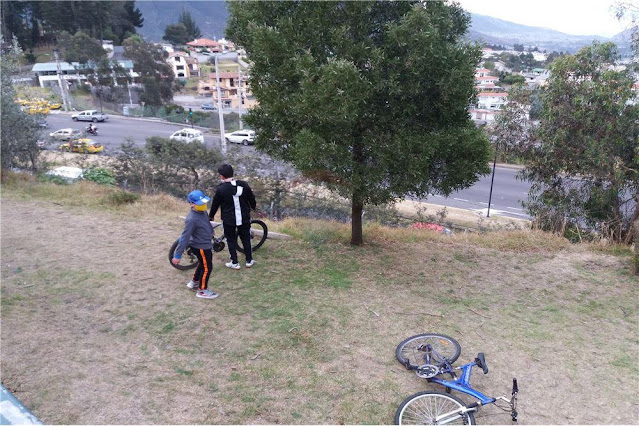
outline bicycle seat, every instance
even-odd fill
[[[479,352],[475,360],[474,359],[476,365],[482,368],[484,374],[488,374],[488,368],[485,359],[484,353]]]

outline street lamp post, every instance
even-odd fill
[[[487,213],[487,217],[490,217],[491,200],[492,198],[493,186],[495,173],[497,154],[497,148],[496,141],[495,137],[491,137],[491,141],[493,142],[494,154],[494,158],[492,172],[491,182],[489,195],[489,199]]]
[[[220,79],[218,63],[218,56],[216,53],[215,60],[215,64],[216,80],[218,103],[217,101],[218,107],[218,111],[220,132],[220,136],[222,149],[222,153],[226,154],[227,149],[226,142],[224,135],[225,132],[224,127],[224,120],[222,111],[221,94]]]

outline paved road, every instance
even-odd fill
[[[159,136],[167,138],[173,133],[181,128],[190,126],[183,124],[173,124],[160,121],[156,121],[145,119],[137,119],[119,116],[109,116],[109,120],[102,123],[96,123],[98,130],[98,136],[91,136],[91,138],[105,146],[105,153],[115,152],[127,138],[133,140],[135,144],[142,147],[146,143],[146,139],[153,136]],[[88,126],[89,122],[74,122],[71,118],[71,114],[67,113],[61,113],[57,114],[49,114],[47,120],[49,127],[47,130],[47,134],[62,128],[71,128],[78,129],[82,131]],[[209,146],[215,146],[219,147],[221,143],[219,135],[211,133],[204,129],[201,129],[204,133],[205,144]],[[243,150],[253,150],[253,147],[242,147]],[[56,144],[51,144],[54,149]]]
[[[169,137],[172,133],[185,126],[180,124],[168,124],[164,122],[135,119],[119,116],[111,116],[106,123],[97,123],[100,135],[92,138],[104,145],[106,154],[115,152],[126,138],[130,138],[136,145],[143,147],[147,138],[153,136]],[[500,215],[518,218],[531,218],[522,210],[520,201],[526,199],[530,184],[516,179],[517,169],[506,167],[496,167],[491,206],[491,215]],[[483,211],[485,216],[487,209],[490,189],[491,175],[487,175],[480,179],[474,186],[452,194],[447,198],[436,195],[431,195],[423,201],[439,205],[479,211]],[[48,132],[68,127],[84,130],[89,123],[83,122],[73,122],[67,112],[57,114],[51,114],[46,118],[49,125]],[[221,143],[219,135],[204,132],[205,145],[219,147]],[[244,152],[254,152],[254,147],[244,147],[237,145]]]
[[[526,219],[530,219],[529,215],[522,210],[521,201],[527,199],[527,195],[530,188],[530,183],[515,178],[520,169],[504,166],[498,166],[495,170],[495,175],[490,214]],[[480,211],[486,216],[490,192],[491,174],[483,177],[472,187],[453,193],[448,198],[438,195],[430,195],[426,201],[434,204]]]

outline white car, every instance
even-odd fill
[[[203,135],[201,131],[194,129],[184,128],[173,133],[170,137],[171,140],[176,140],[182,142],[186,142],[188,143],[196,141],[204,144],[204,139]]]
[[[109,119],[107,115],[96,110],[88,110],[75,114],[71,115],[74,121],[86,121],[99,122],[97,121],[103,122]]]
[[[225,139],[227,143],[231,142],[241,144],[246,146],[254,144],[255,135],[255,131],[251,130],[238,130],[231,133],[225,133]]]
[[[67,141],[77,139],[82,137],[82,133],[80,130],[69,128],[64,128],[66,129],[61,129],[51,133],[48,135],[52,139],[62,141]]]

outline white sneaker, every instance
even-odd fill
[[[192,280],[190,282],[185,285],[190,289],[194,291],[197,291],[199,288],[199,283],[197,283]]]
[[[214,299],[218,297],[218,293],[213,292],[208,289],[204,290],[201,290],[197,291],[196,296],[197,298]]]
[[[256,261],[254,259],[249,262],[246,262],[246,266],[247,268],[251,268],[254,264],[255,266]]]
[[[224,265],[227,267],[235,270],[239,270],[241,268],[239,264],[239,263],[228,262]]]

